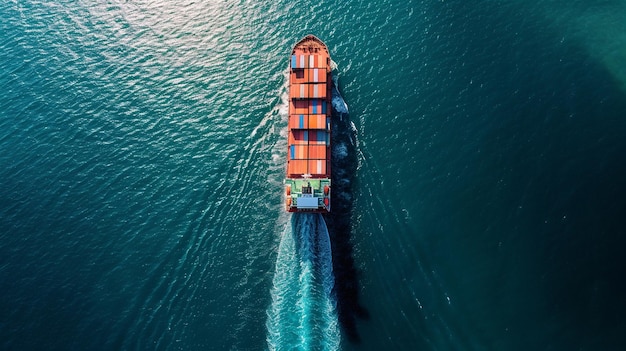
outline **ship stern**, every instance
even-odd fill
[[[331,179],[327,178],[304,178],[300,179],[288,178],[284,180],[285,186],[285,193],[286,197],[285,201],[286,211],[291,212],[326,213],[330,212]]]

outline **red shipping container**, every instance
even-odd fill
[[[310,144],[317,145],[328,145],[329,143],[330,138],[329,133],[325,130],[309,130],[309,132],[308,139]]]
[[[308,105],[308,108],[309,114],[326,114],[327,112],[327,101],[324,99],[317,99],[311,98],[313,99],[305,100]]]
[[[297,114],[305,114],[305,115],[309,113],[310,105],[309,101],[305,100],[291,100],[290,103],[290,109],[289,113],[290,115]]]
[[[308,139],[309,135],[307,130],[291,130],[289,134],[289,144],[292,145],[301,145],[308,144]]]

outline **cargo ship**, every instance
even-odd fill
[[[327,46],[319,39],[312,35],[308,35],[295,45],[290,56],[289,69],[289,111],[287,165],[285,184],[285,204],[287,212],[306,212],[329,213],[331,208],[331,96],[331,60]]]

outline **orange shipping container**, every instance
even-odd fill
[[[305,144],[306,145],[292,145],[291,147],[293,151],[293,159],[300,160],[304,159],[308,159],[309,147],[309,146]]]
[[[308,160],[308,170],[310,174],[326,174],[326,161],[324,160]]]
[[[295,98],[307,98],[309,97],[309,93],[308,84],[291,84],[290,89],[290,97]]]
[[[311,159],[324,159],[324,161],[327,157],[327,149],[326,145],[309,145],[308,150],[308,158]]]
[[[288,163],[288,172],[287,172],[289,176],[307,174],[308,172],[308,165],[309,161],[307,160],[290,160]]]
[[[326,96],[326,88],[327,90],[326,84],[309,84],[308,86],[309,90],[308,95],[307,97],[316,98],[325,98]]]
[[[326,129],[327,120],[326,119],[326,115],[318,114],[316,115],[309,115],[308,118],[308,124],[310,129]]]
[[[304,55],[300,54],[298,55],[292,55],[291,59],[291,63],[290,65],[292,69],[305,68],[306,66],[309,62],[309,55]]]
[[[290,103],[290,109],[289,113],[292,114],[305,114],[305,115],[309,113],[310,106],[309,101],[303,100],[291,100]]]
[[[325,58],[319,55],[310,55],[308,58],[307,67],[310,68],[326,68],[326,62]]]
[[[307,129],[309,125],[309,116],[304,114],[298,114],[296,115],[290,115],[289,118],[289,128],[292,129]]]
[[[300,84],[310,82],[311,77],[310,79],[311,70],[307,69],[295,69],[297,70],[292,70],[290,74],[290,83],[293,84]]]
[[[326,83],[327,79],[327,73],[325,69],[315,68],[311,68],[313,69],[306,69],[305,77],[307,82],[316,83]]]

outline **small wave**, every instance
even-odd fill
[[[331,61],[331,70],[337,70],[338,66],[336,62],[332,60]]]
[[[339,113],[347,114],[349,113],[347,104],[345,102],[343,98],[337,89],[335,83],[335,85],[332,90],[332,106],[335,111]]]
[[[342,96],[334,96],[333,94],[332,100],[332,104],[334,109],[339,112],[342,113],[349,113],[348,110],[347,104],[345,102],[341,97]]]

